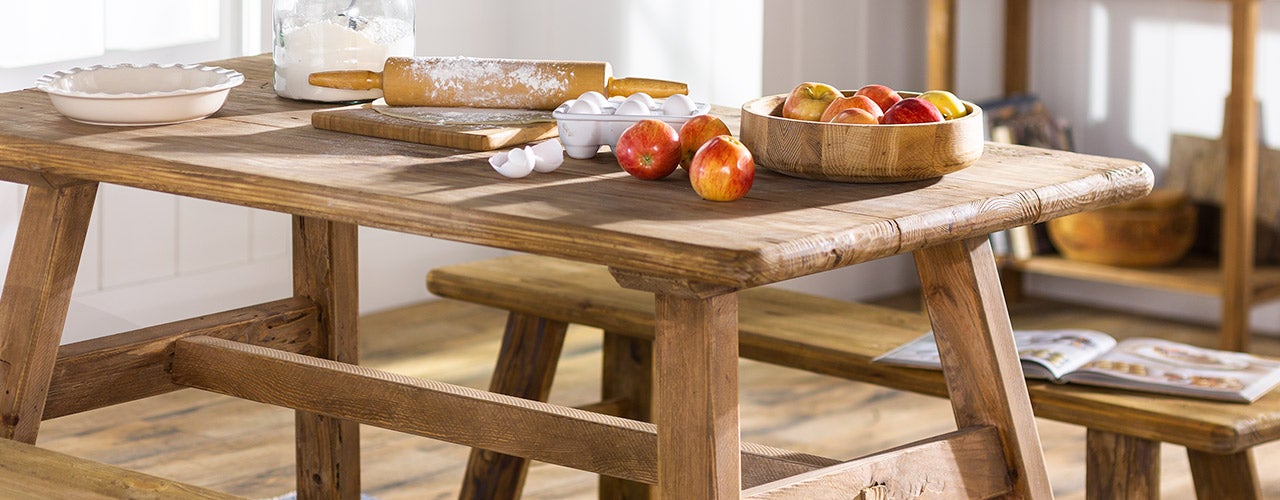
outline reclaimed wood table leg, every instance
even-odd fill
[[[601,387],[603,400],[623,400],[627,402],[618,416],[635,420],[648,422],[652,420],[653,384],[653,342],[647,339],[639,339],[605,331],[602,346],[602,374]],[[604,500],[646,500],[652,497],[652,489],[646,484],[602,475],[599,479],[599,499]]]
[[[951,242],[916,251],[915,258],[931,321],[942,358],[943,370],[958,427],[993,426],[1000,432],[1007,469],[1011,475],[1014,495],[1023,498],[1052,498],[1047,472],[1025,382],[1013,340],[1011,326],[990,247],[986,236],[959,242]]]
[[[0,407],[1,437],[35,444],[47,394],[98,185],[94,183],[72,183],[65,185],[29,185],[0,302]]]
[[[547,401],[569,324],[512,311],[508,317],[501,348],[489,388],[491,392],[540,401]],[[470,455],[459,498],[463,500],[502,499],[520,498],[528,467],[528,459],[473,447]]]
[[[314,301],[319,308],[320,340],[324,345],[319,349],[326,358],[353,364],[358,364],[357,225],[333,222],[315,218],[295,216],[293,220],[293,252],[294,294]],[[360,495],[360,469],[358,423],[298,410],[295,419],[297,450],[297,486],[299,499],[338,499],[357,500]]]
[[[1086,450],[1086,497],[1090,499],[1103,500],[1119,498],[1137,500],[1144,499],[1157,500],[1160,496],[1160,442],[1093,429],[1087,429]]]
[[[655,397],[653,411],[658,437],[658,473],[657,490],[661,498],[710,500],[737,499],[741,494],[740,436],[738,402],[738,334],[736,289],[703,283],[654,277],[612,267],[610,272],[622,287],[655,292],[654,387]]]
[[[1256,464],[1251,449],[1235,453],[1220,454],[1188,449],[1187,451],[1194,483],[1198,498],[1202,500],[1216,499],[1257,500],[1264,498],[1260,485]]]

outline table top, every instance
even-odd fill
[[[767,284],[1137,198],[1151,190],[1153,172],[1141,162],[991,143],[978,164],[936,180],[888,184],[849,184],[789,178],[760,168],[748,197],[728,204],[700,200],[681,171],[662,181],[641,181],[624,174],[607,151],[590,160],[566,159],[559,171],[512,180],[501,177],[486,162],[490,155],[315,129],[310,124],[310,113],[336,106],[292,101],[274,96],[269,54],[211,63],[244,72],[246,83],[232,90],[224,108],[208,119],[174,125],[147,127],[109,127],[76,123],[59,115],[42,92],[32,89],[0,94],[0,179],[30,182],[31,173],[96,181],[501,248],[603,264],[640,272],[739,287]],[[736,125],[736,110],[723,109],[728,119]]]

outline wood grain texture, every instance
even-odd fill
[[[971,103],[965,103],[971,112],[963,117],[934,124],[886,125],[858,125],[825,123],[781,118],[781,108],[787,94],[779,94],[749,101],[742,106],[741,140],[751,151],[757,165],[787,175],[809,179],[859,183],[889,183],[933,179],[965,168],[975,163],[983,154],[983,118],[981,109]]]
[[[345,363],[358,364],[358,332],[357,227],[353,224],[327,221],[295,215],[293,219],[293,287],[295,296],[304,297],[315,303],[319,313],[318,334],[320,357]],[[360,461],[359,428],[356,422],[336,419],[332,416],[299,410],[294,418],[297,447],[297,482],[299,499],[360,499]]]
[[[1160,444],[1154,441],[1093,429],[1087,430],[1086,476],[1087,498],[1101,500],[1121,498],[1136,500],[1144,499],[1155,500],[1160,499]]]
[[[568,159],[554,174],[507,181],[491,170],[483,154],[317,130],[310,126],[311,113],[333,108],[279,99],[271,91],[268,55],[218,62],[246,74],[246,84],[233,89],[224,108],[208,119],[169,126],[109,130],[68,121],[53,110],[44,94],[31,90],[0,94],[0,105],[12,111],[0,126],[0,160],[13,166],[41,165],[41,172],[118,184],[367,226],[610,265],[626,264],[628,269],[738,287],[756,286],[864,262],[943,241],[954,241],[1140,197],[1150,189],[1152,172],[1140,162],[1013,146],[987,145],[978,163],[937,180],[881,185],[854,185],[789,178],[759,169],[750,195],[731,204],[708,204],[677,179],[640,185],[617,169],[608,153],[591,160]]]
[[[655,299],[654,381],[655,385],[654,421],[658,429],[658,487],[665,497],[716,499],[738,498],[742,487],[739,453],[737,295],[733,293],[707,298],[687,298],[661,293]]]
[[[36,184],[28,187],[0,303],[0,390],[0,438],[35,444],[42,417],[68,307],[97,189],[96,182],[52,188]]]
[[[317,330],[317,313],[315,305],[304,299],[291,298],[70,344],[59,347],[43,417],[49,419],[143,398],[185,388],[172,382],[168,370],[173,342],[180,338],[197,335],[216,337],[310,355],[319,354],[315,337]]]
[[[1036,427],[996,269],[988,240],[979,238],[964,242],[948,243],[917,251],[915,256],[925,300],[940,354],[942,368],[958,427],[989,425],[997,428],[1015,495],[1024,498],[1051,498],[1052,494]]]
[[[869,360],[920,335],[930,327],[923,315],[767,287],[739,291],[739,338],[742,357],[939,397],[948,393],[939,372],[900,368],[873,363]],[[654,323],[652,294],[618,287],[605,267],[542,257],[521,255],[441,267],[429,272],[428,288],[436,295],[592,326],[623,335],[652,340]],[[1275,391],[1248,405],[1138,393],[1075,385],[1029,382],[1028,387],[1036,415],[1073,424],[1220,453],[1230,453],[1280,439],[1280,392]]]
[[[243,498],[218,492],[59,453],[3,438],[0,442],[0,498],[38,498],[51,499],[102,500],[126,498],[140,500],[183,499],[229,500]]]
[[[1258,120],[1255,95],[1256,48],[1259,26],[1260,0],[1232,0],[1231,7],[1232,52],[1231,59],[1231,90],[1227,97],[1222,136],[1226,150],[1224,185],[1230,187],[1231,196],[1224,196],[1222,207],[1222,235],[1221,256],[1223,272],[1222,315],[1222,333],[1218,347],[1222,349],[1247,351],[1249,346],[1249,311],[1252,305],[1251,286],[1256,238],[1255,226],[1258,168]]]
[[[658,481],[657,461],[658,435],[655,425],[413,377],[209,337],[192,337],[179,340],[175,352],[173,374],[176,383],[264,403],[319,412],[339,418],[468,446],[484,448],[531,459],[652,484]],[[744,442],[741,461],[744,484],[752,486],[837,463],[829,459]],[[236,377],[247,365],[255,368],[262,377]]]
[[[1188,449],[1188,455],[1191,473],[1194,479],[1197,497],[1201,499],[1222,498],[1245,500],[1257,500],[1265,498],[1260,487],[1257,466],[1254,459],[1252,449],[1230,454],[1216,454]]]
[[[604,400],[619,399],[626,402],[622,411],[615,416],[642,421],[652,421],[653,399],[653,339],[643,339],[623,334],[605,331],[602,338],[601,395]],[[655,493],[647,484],[601,475],[598,482],[600,500],[649,500]]]
[[[557,124],[553,122],[518,125],[486,126],[432,124],[385,115],[368,107],[315,112],[311,116],[311,124],[318,129],[452,148],[476,151],[489,151],[511,147],[558,136]]]
[[[993,428],[979,427],[965,429],[841,464],[809,472],[746,490],[741,497],[753,499],[794,499],[799,500],[849,498],[852,492],[861,492],[873,487],[874,496],[892,499],[918,498],[924,494],[931,498],[964,500],[978,498],[990,498],[1010,493],[1009,477],[1003,466],[1003,458],[999,452],[1001,438]]]
[[[489,388],[490,392],[538,401],[546,401],[550,392],[568,325],[566,323],[514,312],[509,314],[507,325]],[[470,456],[459,499],[516,499],[520,497],[528,466],[527,459],[481,449],[473,449]]]

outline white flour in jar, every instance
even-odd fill
[[[316,101],[337,102],[371,100],[382,96],[382,90],[347,90],[318,87],[308,84],[308,77],[312,72],[343,70],[360,70],[381,71],[388,56],[412,56],[414,51],[413,25],[403,20],[383,17],[372,17],[356,29],[349,28],[345,17],[335,17],[331,19],[291,28],[285,27],[279,37],[274,55],[274,87],[277,94],[287,98]]]

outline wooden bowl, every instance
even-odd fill
[[[1196,209],[1181,192],[1155,189],[1148,197],[1124,204],[1054,219],[1048,222],[1048,233],[1051,241],[1065,258],[1084,262],[1129,267],[1149,267],[1170,265],[1184,257],[1194,243],[1196,228]]]
[[[752,100],[742,106],[740,138],[753,154],[756,164],[777,172],[795,177],[842,182],[875,183],[900,182],[936,178],[972,165],[981,157],[984,142],[982,110],[974,104],[965,101],[970,113],[963,117],[939,123],[890,125],[835,124],[781,118],[781,107],[787,95],[781,94]],[[905,97],[919,94],[900,92]]]

